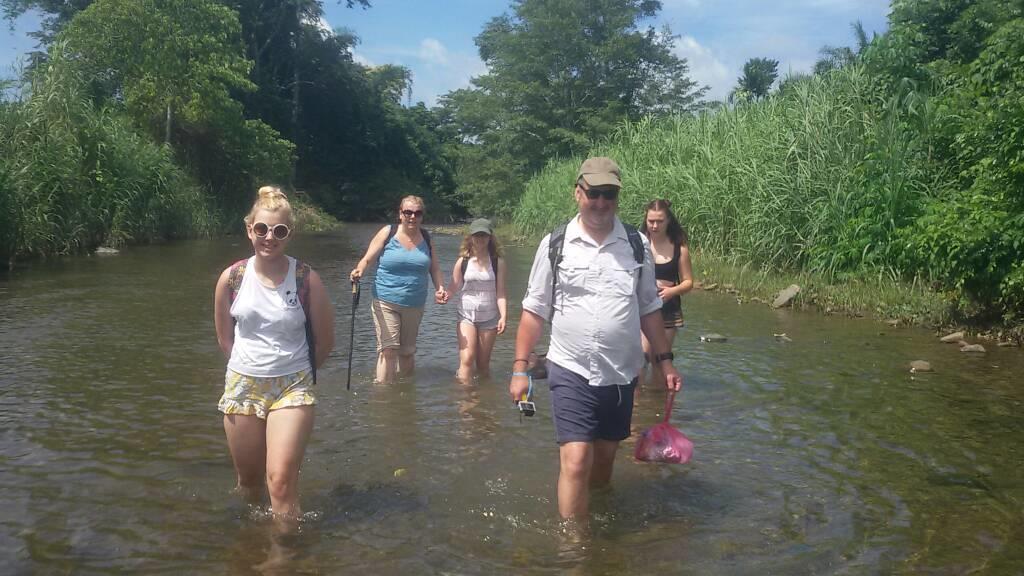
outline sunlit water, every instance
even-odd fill
[[[495,378],[464,387],[452,379],[457,365],[454,306],[427,305],[414,378],[388,387],[371,384],[375,354],[368,290],[355,317],[352,390],[345,390],[351,311],[346,277],[376,227],[354,226],[337,233],[296,238],[289,252],[310,262],[326,279],[336,311],[338,347],[320,376],[316,426],[301,476],[304,519],[299,533],[276,541],[291,557],[276,573],[291,574],[891,574],[1024,574],[1024,378],[1024,353],[989,345],[985,356],[964,355],[927,332],[738,303],[729,296],[696,292],[683,299],[687,323],[674,348],[686,383],[671,420],[695,442],[695,457],[688,465],[636,464],[629,440],[620,451],[612,488],[594,495],[592,535],[577,542],[563,534],[554,505],[557,453],[546,386],[537,387],[538,416],[521,420],[506,394],[516,320],[534,247],[511,247],[511,327],[494,352]],[[272,551],[271,524],[263,508],[247,508],[232,492],[234,477],[217,409],[225,363],[216,346],[212,318],[212,289],[219,271],[250,249],[238,238],[126,249],[121,255],[39,262],[0,278],[0,574],[253,574]],[[638,430],[659,421],[665,394],[650,388],[642,390],[633,424]],[[434,242],[449,276],[459,238],[437,234]],[[906,364],[913,359],[929,360],[937,373],[912,376]],[[730,337],[724,344],[701,344],[698,336],[711,331]],[[780,343],[771,334],[784,332],[794,341]]]

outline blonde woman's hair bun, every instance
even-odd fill
[[[279,187],[275,186],[265,185],[258,190],[258,195],[260,199],[282,198],[287,200],[287,196]]]
[[[293,224],[290,204],[286,195],[279,187],[270,185],[264,185],[258,189],[257,199],[255,201],[249,214],[245,219],[246,224],[252,224],[252,219],[256,212],[260,210],[275,211],[284,211],[289,224]]]

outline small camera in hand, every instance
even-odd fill
[[[526,400],[522,400],[517,402],[517,407],[521,414],[529,417],[534,415],[536,411],[535,403],[531,401]]]

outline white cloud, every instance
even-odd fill
[[[361,53],[353,50],[351,53],[352,55],[353,61],[364,66],[371,67],[376,66],[376,63],[371,60]]]
[[[449,63],[449,56],[447,48],[439,41],[433,38],[425,38],[420,44],[417,57],[428,63],[435,64],[441,66],[447,66]]]
[[[675,45],[675,52],[677,56],[687,59],[690,71],[690,77],[701,85],[711,86],[706,96],[707,100],[719,100],[725,98],[732,86],[735,74],[730,72],[729,68],[717,57],[710,48],[703,46],[692,36],[685,35],[678,38]]]
[[[406,66],[412,71],[413,78],[412,102],[422,101],[429,106],[435,105],[439,97],[447,92],[469,86],[472,78],[487,73],[486,65],[475,54],[449,50],[441,41],[429,37],[423,39],[414,47],[403,46],[375,47],[363,46],[359,53],[353,52],[353,59],[365,65],[373,65],[386,62]]]

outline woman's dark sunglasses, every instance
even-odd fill
[[[260,238],[263,238],[272,233],[274,238],[281,240],[286,239],[290,234],[290,228],[284,224],[277,224],[272,227],[265,223],[261,222],[255,222],[252,226],[252,230],[255,235]]]
[[[614,186],[601,186],[599,187],[592,187],[584,189],[584,193],[589,200],[595,200],[599,198],[604,198],[609,201],[616,201],[620,190]]]
[[[415,216],[416,217],[422,217],[425,211],[421,210],[411,210],[405,209],[400,212],[407,217],[411,218]]]

